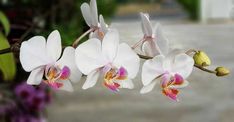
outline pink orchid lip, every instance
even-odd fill
[[[102,70],[104,74],[104,86],[105,86],[112,91],[116,92],[119,91],[120,85],[120,84],[115,82],[118,80],[124,80],[126,79],[128,74],[126,69],[123,67],[121,67],[118,69],[108,64],[109,65],[104,66]]]
[[[63,86],[63,83],[59,82],[56,81],[60,80],[65,80],[69,78],[70,76],[70,72],[71,74],[69,67],[65,66],[64,66],[61,70],[59,66],[51,65],[47,65],[45,71],[45,76],[47,80],[44,81],[45,83],[54,88],[57,89]]]
[[[171,86],[178,85],[182,85],[184,81],[183,77],[182,76],[178,74],[174,74],[172,77],[171,74],[167,73],[165,73],[162,77],[162,81],[161,85],[162,89],[162,93],[166,96],[175,101],[178,101],[177,96],[179,92],[178,89],[172,88],[169,87]]]

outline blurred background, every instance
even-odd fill
[[[83,2],[89,2],[89,0],[0,0],[0,48],[1,52],[0,57],[0,122],[39,122],[43,121],[54,122],[114,122],[167,122],[171,121],[178,122],[232,122],[234,119],[234,86],[233,81],[234,77],[232,73],[229,76],[220,78],[212,74],[205,73],[195,68],[193,73],[189,78],[190,84],[187,88],[182,90],[179,97],[180,102],[176,103],[163,96],[159,88],[148,94],[142,95],[139,92],[142,86],[140,72],[134,81],[136,87],[132,90],[122,90],[118,93],[111,93],[99,83],[93,88],[86,90],[82,90],[81,87],[84,82],[85,76],[78,84],[74,84],[75,89],[74,93],[68,93],[61,91],[53,91],[43,84],[39,86],[30,86],[24,83],[29,74],[24,71],[21,66],[19,60],[19,48],[21,41],[26,40],[35,35],[42,35],[47,37],[52,30],[58,29],[61,34],[64,46],[71,45],[73,41],[89,28],[86,24],[81,14],[80,7]],[[213,69],[218,66],[223,65],[233,71],[234,53],[234,0],[97,0],[99,14],[103,15],[110,26],[119,30],[121,41],[132,45],[141,39],[143,35],[141,29],[139,12],[148,12],[153,25],[159,22],[163,25],[164,32],[170,41],[169,43],[171,48],[192,49],[204,50],[209,55],[212,60],[212,65],[208,68]],[[10,49],[14,53],[7,53]],[[145,60],[141,60],[141,65],[144,61]],[[82,42],[88,39],[86,37]]]

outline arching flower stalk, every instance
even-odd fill
[[[158,22],[156,25],[154,29],[150,21],[149,16],[148,14],[144,13],[140,13],[141,18],[142,32],[143,30],[144,37],[132,47],[134,49],[139,46],[140,46],[142,51],[144,54],[144,55],[153,57],[159,54],[162,54],[163,52],[168,53],[167,51],[168,49],[167,44],[168,46],[168,39],[164,36],[161,25]],[[160,48],[163,47],[165,48]]]
[[[82,89],[87,89],[94,86],[98,80],[99,76],[103,76],[103,81],[102,79],[104,86],[105,86],[112,91],[119,91],[120,88],[128,88],[130,89],[134,87],[134,86],[131,79],[133,79],[137,74],[139,67],[139,58],[131,48],[126,44],[125,43],[119,44],[119,38],[118,31],[116,30],[111,30],[107,32],[107,33],[104,37],[102,43],[99,39],[93,38],[83,43],[76,48],[76,64],[83,74],[88,75],[86,81],[83,86]]]
[[[48,37],[46,42],[45,38],[41,36],[37,36],[33,37],[27,41],[24,41],[21,46],[20,51],[20,61],[24,70],[28,72],[31,72],[27,81],[28,84],[33,85],[37,85],[41,83],[42,81],[49,85],[50,86],[56,89],[60,89],[68,91],[73,91],[73,88],[71,82],[77,82],[79,81],[81,77],[81,73],[77,67],[76,68],[75,59],[75,49],[72,47],[67,47],[64,49],[62,57],[60,58],[62,52],[61,39],[59,32],[55,29]],[[44,75],[45,79],[42,79]]]
[[[89,38],[99,38],[97,39],[102,40],[104,36],[107,32],[109,29],[108,30],[108,25],[106,24],[104,19],[102,15],[99,16],[99,21],[98,18],[98,12],[96,0],[91,0],[90,3],[91,4],[85,3],[84,2],[81,6],[81,11],[86,23],[90,28],[89,30],[82,35],[73,43],[73,47],[76,47],[78,43],[82,38],[88,34],[90,34]]]

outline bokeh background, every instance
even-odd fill
[[[100,82],[93,88],[86,90],[81,90],[85,77],[78,83],[74,84],[75,90],[72,94],[61,91],[53,91],[42,84],[41,86],[32,87],[24,84],[28,74],[21,67],[18,57],[18,50],[20,42],[26,40],[35,35],[40,35],[47,36],[52,30],[57,29],[60,31],[64,46],[71,45],[74,40],[85,31],[89,29],[85,23],[80,10],[80,5],[84,2],[89,2],[89,0],[0,0],[0,50],[6,49],[12,47],[15,51],[12,53],[0,54],[0,122],[10,121],[23,122],[29,121],[68,122],[153,122],[230,122],[234,121],[234,86],[233,81],[234,77],[232,73],[229,76],[225,77],[216,77],[215,75],[204,72],[195,68],[192,74],[189,78],[190,84],[187,88],[183,89],[179,97],[180,102],[174,102],[162,95],[159,88],[154,90],[150,94],[141,95],[139,92],[142,86],[140,74],[134,79],[135,87],[133,90],[122,90],[118,93],[113,93],[104,88]],[[170,41],[169,43],[171,48],[192,49],[204,50],[212,60],[212,65],[208,68],[213,69],[221,65],[229,68],[231,73],[234,68],[234,8],[234,0],[97,0],[99,14],[103,15],[110,26],[119,30],[121,41],[132,45],[142,38],[139,12],[146,12],[150,14],[150,18],[153,24],[160,22],[163,26],[164,32]],[[88,40],[85,37],[81,42]],[[26,100],[29,96],[32,100]],[[144,61],[145,60],[141,60],[141,65]],[[6,22],[9,21],[9,26]]]

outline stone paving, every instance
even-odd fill
[[[227,77],[219,78],[213,75],[203,72],[195,68],[194,71],[188,79],[190,81],[190,85],[186,88],[182,90],[179,96],[180,102],[173,102],[161,94],[160,90],[156,89],[150,93],[143,95],[139,94],[140,89],[142,86],[141,79],[139,74],[134,81],[136,87],[132,90],[122,90],[118,93],[112,93],[102,86],[100,82],[93,88],[86,90],[82,90],[81,87],[84,81],[84,77],[78,84],[75,84],[75,93],[57,92],[56,97],[52,105],[48,109],[48,121],[51,122],[173,122],[230,122],[234,121],[234,77],[232,73]],[[170,40],[170,46],[173,48],[181,48],[186,50],[191,48],[200,49],[206,51],[212,59],[212,64],[211,69],[217,66],[222,65],[229,67],[232,72],[234,69],[234,24],[217,24],[205,25],[193,23],[182,24],[175,22],[167,22],[163,21],[162,24],[163,24],[165,33]],[[112,23],[112,27],[120,29],[121,41],[132,45],[142,36],[139,22],[123,21]],[[144,59],[140,61],[143,63]]]

